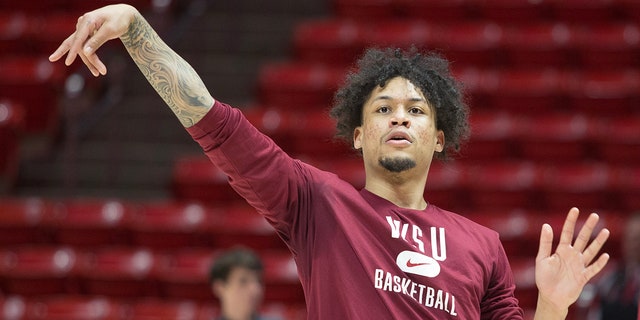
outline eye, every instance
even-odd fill
[[[387,106],[380,106],[377,110],[378,113],[388,113],[390,112],[390,108]]]
[[[424,114],[424,112],[421,108],[417,107],[411,107],[408,111],[410,112],[408,113],[415,114]]]

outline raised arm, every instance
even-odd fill
[[[136,9],[129,5],[120,4],[107,6],[87,13],[79,18],[75,32],[69,36],[49,58],[52,62],[60,59],[66,54],[65,64],[70,65],[79,56],[94,76],[105,75],[108,70],[95,52],[106,42],[113,39],[119,38],[138,67],[149,82],[176,115],[183,126],[190,127],[199,121],[212,107],[214,100],[193,68],[164,42]]]
[[[572,208],[569,212],[565,221],[555,253],[552,254],[553,231],[549,225],[545,224],[542,229],[538,254],[536,258],[536,282],[539,292],[535,319],[545,320],[564,319],[567,315],[569,306],[576,301],[587,282],[602,270],[608,261],[610,255],[603,253],[596,259],[597,255],[609,236],[609,231],[605,229],[600,230],[595,238],[589,243],[593,232],[599,219],[598,214],[590,214],[574,241],[573,240],[574,232],[579,212],[577,208]]]

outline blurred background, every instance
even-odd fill
[[[457,160],[432,166],[425,195],[428,202],[468,217],[499,232],[512,265],[518,288],[516,294],[529,318],[537,296],[532,272],[541,223],[550,222],[558,231],[569,207],[578,206],[583,213],[596,211],[613,234],[606,248],[614,260],[620,259],[620,235],[628,215],[640,207],[640,2],[633,0],[233,0],[130,0],[171,47],[195,67],[215,98],[243,109],[250,120],[293,156],[336,173],[359,188],[365,184],[361,159],[346,145],[333,140],[334,124],[327,116],[333,95],[356,58],[369,46],[417,47],[438,52],[450,60],[453,73],[464,84],[471,110],[472,137]],[[229,188],[226,176],[213,167],[134,65],[119,42],[114,40],[99,51],[109,70],[106,77],[94,78],[79,61],[67,69],[63,63],[49,63],[47,57],[74,30],[78,16],[95,8],[120,1],[98,0],[0,1],[0,314],[3,319],[208,319],[217,315],[217,306],[206,280],[209,264],[219,251],[241,243],[257,251],[265,262],[265,312],[288,319],[305,319],[304,300],[292,258],[271,227]],[[569,316],[581,320],[577,306]]]

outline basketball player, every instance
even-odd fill
[[[112,5],[87,13],[78,19],[77,28],[50,57],[51,62],[66,56],[65,62],[68,66],[79,56],[95,76],[106,74],[107,69],[95,53],[107,40],[119,38],[138,67],[215,165],[229,175],[231,185],[275,228],[295,257],[310,319],[523,319],[523,314],[514,295],[515,287],[509,265],[497,233],[427,202],[423,196],[432,158],[456,150],[467,131],[467,111],[455,81],[451,78],[445,60],[432,56],[394,50],[370,50],[360,61],[356,72],[348,77],[345,85],[338,93],[332,115],[337,119],[338,134],[347,138],[362,154],[366,175],[365,189],[358,190],[336,176],[291,158],[250,124],[239,111],[213,98],[191,66],[163,42],[135,8],[127,5]],[[590,215],[573,241],[578,209],[572,208],[568,213],[556,250],[552,253],[553,232],[548,223],[542,226],[535,275],[539,293],[535,319],[564,319],[586,283],[604,267],[609,257],[606,253],[596,257],[610,232],[604,228],[593,239],[589,240],[598,220],[596,213]]]

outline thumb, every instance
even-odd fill
[[[536,258],[536,262],[537,262],[550,256],[551,254],[553,238],[553,231],[550,225],[545,223],[542,227],[540,236],[540,240],[538,252]]]

